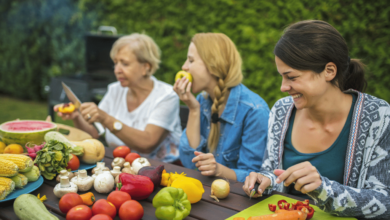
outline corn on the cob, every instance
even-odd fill
[[[8,194],[5,186],[0,186],[0,200],[1,200],[5,199]]]
[[[15,183],[15,187],[18,188],[23,188],[28,182],[28,181],[27,177],[22,174],[18,173],[16,176],[12,177],[9,178]]]
[[[18,170],[19,170],[17,165],[11,161],[8,160],[0,159],[0,177],[10,177],[14,176],[18,174]]]
[[[4,177],[0,177],[0,186],[2,186],[6,187],[6,189],[8,192],[8,194],[14,190],[15,188],[15,183],[9,178]]]
[[[25,155],[17,154],[0,154],[0,159],[8,160],[13,162],[18,166],[19,170],[19,172],[27,172],[31,170],[33,165],[33,162],[31,158]]]

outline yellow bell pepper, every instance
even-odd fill
[[[183,171],[181,174],[176,173],[178,172],[173,173],[171,172],[172,173],[167,173],[165,169],[164,169],[162,173],[162,177],[161,180],[160,185],[165,186],[169,186],[167,187],[171,186],[172,181],[179,177],[183,176],[187,176],[186,175]]]
[[[194,178],[184,176],[179,174],[172,182],[170,186],[172,187],[184,189],[182,190],[187,194],[187,198],[191,203],[192,204],[200,201],[204,192],[203,184],[198,180]]]
[[[58,108],[58,111],[62,113],[67,114],[72,113],[76,109],[73,103],[66,103],[64,104]]]

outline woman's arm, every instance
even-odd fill
[[[237,168],[232,169],[235,173],[237,177],[237,181],[244,182],[246,177],[251,172],[258,172],[263,162],[263,158],[266,147],[267,141],[267,133],[268,127],[269,111],[268,106],[260,106],[250,110],[247,114],[243,124],[242,131],[241,144],[239,152],[239,158],[237,162]]]

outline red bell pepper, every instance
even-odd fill
[[[272,204],[268,204],[269,208],[270,211],[275,212],[276,208],[276,205]]]
[[[291,210],[296,210],[296,204],[298,203],[291,203]]]
[[[303,203],[304,206],[309,206],[309,200],[307,199],[305,199]]]
[[[121,191],[126,192],[130,195],[132,199],[136,200],[140,200],[148,198],[151,193],[152,193],[154,189],[154,185],[150,178],[145,176],[140,175],[136,175],[125,173],[121,173],[119,176],[119,181],[117,184],[117,190]]]
[[[277,204],[279,208],[280,209],[284,209],[284,203],[288,203],[287,202],[286,200],[279,200]]]
[[[306,220],[308,220],[312,218],[314,214],[314,209],[312,207],[308,206],[298,206],[297,209],[298,210],[307,212],[307,215]]]
[[[291,203],[284,203],[283,209],[288,210],[289,210],[290,204]]]

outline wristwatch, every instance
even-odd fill
[[[115,133],[121,130],[123,126],[123,124],[119,121],[115,121],[113,124],[112,134],[113,133]]]

